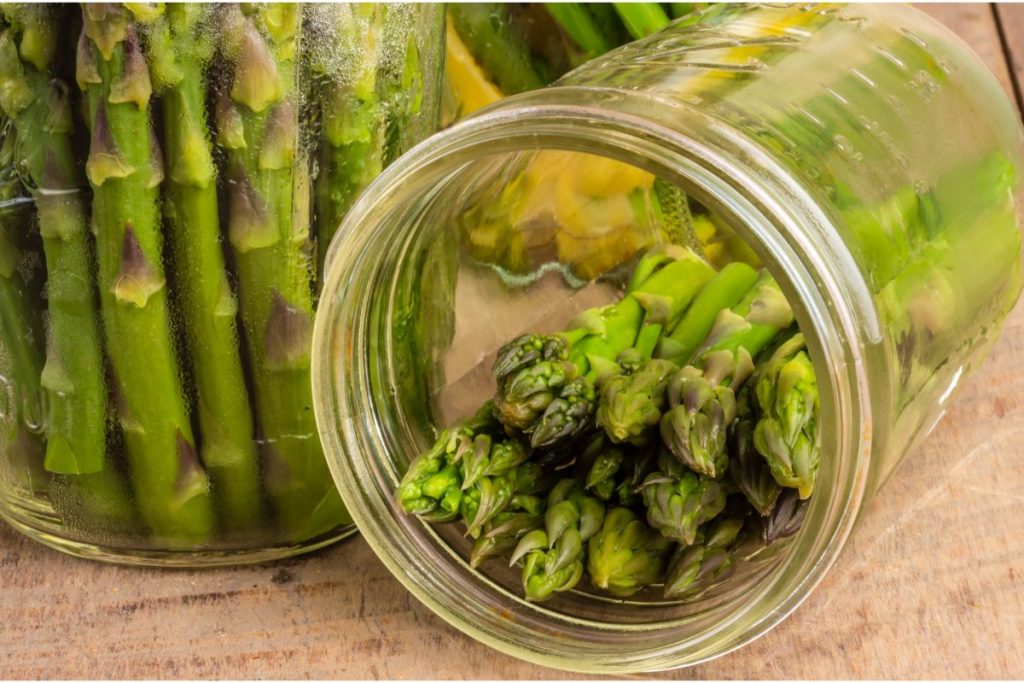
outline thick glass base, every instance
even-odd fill
[[[263,563],[284,559],[316,551],[353,535],[357,530],[353,523],[343,526],[302,542],[254,547],[169,550],[127,546],[123,544],[110,544],[84,542],[54,533],[56,519],[44,510],[14,509],[3,504],[0,508],[0,517],[18,531],[31,539],[56,550],[81,558],[120,565],[177,568],[200,568]]]

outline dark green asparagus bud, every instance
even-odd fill
[[[729,439],[731,462],[729,469],[730,478],[753,508],[762,516],[770,515],[782,490],[772,475],[766,461],[754,447],[754,432],[757,421],[755,411],[755,398],[751,390],[752,384],[747,384],[740,393],[738,400],[738,416],[730,431]]]
[[[542,448],[569,441],[581,434],[590,423],[597,397],[595,388],[592,381],[585,377],[577,377],[564,385],[555,399],[548,405],[530,436],[531,445],[535,448]]]
[[[780,485],[798,490],[802,499],[811,496],[819,464],[820,438],[818,427],[818,394],[813,366],[805,351],[803,335],[798,333],[778,349],[759,375],[755,387],[760,416],[754,434],[754,445],[767,461],[773,476]]]
[[[520,370],[499,392],[495,399],[495,405],[503,423],[507,426],[524,431],[530,431],[559,393],[562,387],[577,376],[577,367],[565,359],[541,362]]]
[[[543,601],[557,592],[573,589],[583,575],[584,543],[600,529],[605,509],[601,502],[587,494],[575,479],[562,479],[549,494],[544,520],[544,528],[531,531],[522,537],[512,555],[511,564],[524,560],[522,579],[525,597],[532,601]]]
[[[695,598],[708,589],[729,577],[735,568],[731,551],[744,525],[743,518],[725,518],[712,523],[704,538],[689,546],[679,546],[669,564],[669,568],[664,585],[664,597],[687,600]]]
[[[695,541],[699,527],[717,516],[725,508],[727,493],[726,487],[721,483],[689,471],[668,453],[662,453],[658,459],[659,470],[648,475],[642,486],[643,500],[647,510],[647,522],[665,537],[689,546]]]
[[[759,519],[760,539],[766,546],[778,540],[795,534],[802,526],[809,503],[809,501],[800,499],[798,492],[792,489],[784,489],[780,495],[770,515]]]
[[[593,585],[617,596],[626,597],[662,579],[671,542],[656,531],[652,529],[630,509],[620,507],[608,511],[601,528],[590,540],[588,546],[588,571]]]
[[[678,368],[673,362],[655,359],[645,362],[635,373],[617,375],[604,382],[597,412],[597,422],[605,431],[611,440],[616,443],[626,442],[641,445],[648,441],[651,429],[659,424],[665,404],[668,379]]]

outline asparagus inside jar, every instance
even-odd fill
[[[678,187],[621,161],[575,152],[544,150],[505,160],[462,193],[452,217],[469,262],[460,269],[452,290],[455,326],[443,347],[433,406],[443,425],[433,446],[410,462],[394,496],[404,511],[434,525],[480,572],[500,578],[528,601],[543,602],[571,589],[605,597],[687,602],[721,591],[739,566],[797,531],[815,486],[821,453],[815,372],[789,302],[756,255],[721,218]]]

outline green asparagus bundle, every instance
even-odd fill
[[[17,385],[21,426],[3,434],[8,459],[32,478],[22,488],[49,498],[58,516],[77,539],[116,545],[126,542],[157,550],[238,549],[299,544],[348,522],[323,458],[310,404],[309,338],[317,279],[311,234],[335,228],[356,193],[393,157],[436,124],[430,117],[440,57],[423,42],[415,19],[443,13],[406,6],[342,8],[363,17],[373,14],[372,31],[339,22],[325,7],[286,5],[175,5],[126,3],[79,6],[19,4],[0,7],[0,108],[4,116],[1,200],[23,198],[38,214],[38,234],[32,212],[5,207],[0,225],[0,326],[5,367]],[[313,65],[331,51],[360,59],[358,98],[352,99],[346,66],[300,76],[300,24],[305,18]],[[309,103],[331,110],[323,136],[299,136],[298,111]],[[464,498],[493,527],[485,482],[477,481]],[[312,188],[336,203],[313,213]],[[32,267],[45,261],[45,294]],[[522,476],[512,482],[515,492],[537,486]],[[371,141],[357,130],[361,124],[377,129]],[[416,341],[444,335],[439,324]],[[77,38],[77,50],[60,52],[59,46]],[[528,494],[514,494],[514,505],[528,504]],[[64,85],[73,73],[79,89]]]
[[[582,312],[562,334],[524,334],[500,348],[492,368],[497,382],[496,396],[471,417],[442,432],[434,446],[411,462],[396,495],[404,510],[433,523],[461,521],[472,541],[471,566],[503,555],[520,568],[524,598],[538,602],[577,588],[588,574],[592,585],[622,598],[663,582],[667,598],[693,600],[729,575],[747,511],[753,508],[761,526],[774,525],[759,535],[765,544],[795,530],[801,520],[781,487],[809,488],[818,457],[802,448],[817,423],[816,388],[795,370],[810,372],[801,335],[785,336],[794,316],[774,279],[736,262],[716,272],[689,250],[673,247],[652,250],[638,260],[618,303]],[[743,474],[766,474],[770,490],[759,499]],[[726,447],[742,425],[743,431],[741,456]],[[737,411],[735,395],[753,375],[755,384],[740,395],[749,404]],[[538,438],[553,423],[557,439]],[[795,463],[795,471],[783,477],[785,462]],[[799,438],[791,438],[793,424],[800,424]],[[586,398],[579,401],[579,386],[589,389]]]

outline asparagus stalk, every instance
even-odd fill
[[[164,173],[149,117],[151,81],[135,30],[122,7],[103,5],[83,6],[84,27],[79,46],[77,69],[79,84],[87,94],[92,136],[86,170],[93,192],[92,216],[97,246],[101,309],[115,377],[119,417],[130,459],[139,508],[158,543],[173,547],[194,547],[209,540],[215,524],[207,474],[197,455],[175,353],[167,307],[167,294],[161,256],[161,237],[157,192]],[[98,362],[101,356],[95,351],[86,355]]]
[[[227,277],[222,248],[216,177],[205,104],[208,65],[214,51],[210,6],[195,4],[172,4],[147,27],[147,46],[156,85],[162,96],[166,170],[164,210],[172,264],[198,397],[198,415],[202,438],[201,457],[209,472],[226,530],[236,531],[257,526],[263,514],[251,409],[242,368],[236,324],[237,303]]]
[[[37,189],[35,195],[48,270],[47,297],[49,303],[47,359],[40,375],[24,386],[41,385],[46,394],[48,408],[45,468],[56,474],[82,474],[98,472],[103,468],[106,448],[106,394],[101,343],[94,297],[92,270],[84,210],[78,193],[80,182],[71,143],[72,121],[66,86],[50,77],[49,70],[58,31],[47,7],[7,7],[5,14],[11,24],[0,39],[0,64],[5,94],[0,104],[13,121],[19,140],[20,160]]]
[[[589,7],[580,3],[570,3],[545,3],[545,8],[558,24],[583,52],[586,60],[592,59],[615,48],[618,44],[592,13]]]
[[[753,435],[754,445],[767,462],[773,477],[780,486],[797,489],[802,499],[808,498],[812,493],[819,463],[820,437],[818,426],[818,394],[813,366],[804,349],[805,345],[803,334],[797,333],[780,346],[759,372],[754,385],[760,416]]]
[[[17,393],[17,420],[28,425],[40,425],[43,419],[42,392],[40,378],[44,362],[43,347],[43,328],[38,304],[23,273],[26,257],[20,244],[25,243],[29,213],[19,200],[23,198],[21,184],[17,179],[4,177],[0,181],[0,323],[0,340],[10,357],[11,374]],[[0,151],[0,169],[14,169],[15,162],[16,131],[9,124]],[[9,55],[9,43],[5,43],[0,54],[0,68],[5,67]],[[8,82],[6,73],[0,73],[0,87]],[[6,103],[6,98],[0,98],[0,108]]]
[[[524,594],[529,601],[542,601],[548,599],[555,593],[573,589],[582,577],[584,569],[584,545],[601,527],[606,506],[597,499],[587,495],[576,479],[563,479],[556,484],[548,496],[543,528],[531,531],[522,537],[512,554],[510,565],[523,561],[522,579]]]
[[[620,597],[628,597],[641,589],[662,579],[671,542],[656,531],[652,529],[629,508],[618,507],[610,510],[605,515],[602,527],[589,541],[587,551],[587,569],[593,585]]]
[[[317,173],[315,183],[319,281],[322,281],[324,260],[328,246],[355,198],[382,170],[384,163],[385,114],[378,96],[379,34],[384,8],[371,3],[354,4],[313,4],[306,7],[312,40],[323,44],[309,51],[320,131]],[[336,49],[327,49],[327,41],[337,42]]]
[[[548,83],[547,76],[539,72],[525,40],[516,35],[505,6],[497,3],[455,3],[448,8],[456,30],[464,43],[477,60],[491,76],[500,90],[507,95],[514,94],[542,87]]]
[[[710,332],[719,313],[736,305],[758,280],[757,272],[746,264],[735,262],[727,265],[702,289],[686,312],[684,316],[668,335],[663,336],[658,347],[656,357],[668,359],[679,365],[683,365],[691,361],[694,353]]]
[[[44,417],[43,395],[40,380],[44,363],[42,322],[39,313],[43,303],[30,285],[31,280],[23,276],[27,262],[25,234],[27,224],[32,217],[26,207],[19,202],[22,197],[21,183],[14,177],[3,177],[0,181],[0,355],[3,365],[0,375],[12,379],[15,401],[11,413],[7,417],[0,447],[6,453],[15,483],[28,491],[45,490],[44,446],[39,436],[31,430],[42,424]],[[8,121],[4,121],[6,130],[0,152],[0,169],[14,173],[16,133]]]
[[[670,20],[662,7],[657,3],[634,2],[612,4],[622,20],[633,39],[640,39],[660,30],[669,24]]]
[[[780,332],[793,322],[792,311],[778,286],[770,276],[765,275],[734,309],[725,309],[719,313],[694,365],[686,366],[671,378],[668,389],[670,408],[661,419],[661,438],[678,460],[696,472],[715,478],[723,474],[727,465],[726,430],[736,417],[735,393],[755,369],[752,358]]]
[[[229,81],[216,104],[218,137],[227,154],[228,206],[228,233],[237,272],[240,310],[248,353],[265,481],[283,532],[292,540],[305,540],[347,521],[348,517],[330,477],[316,431],[309,371],[312,304],[308,225],[293,223],[293,160],[296,137],[293,73],[297,46],[298,10],[294,4],[278,4],[246,9],[233,5],[222,7],[223,54],[229,64]]]

